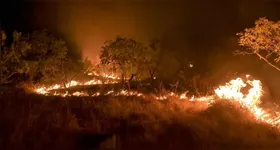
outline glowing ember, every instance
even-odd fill
[[[118,76],[113,74],[109,74],[103,73],[104,74],[99,74],[95,72],[91,72],[93,73],[88,73],[89,76],[93,76],[94,75],[99,77],[103,77],[109,79],[118,79],[119,81],[120,77],[118,77]]]
[[[109,91],[104,95],[109,95],[115,92],[112,90],[110,91]]]
[[[180,95],[180,99],[186,99],[187,97],[186,96],[187,92],[184,93]]]
[[[167,96],[158,96],[160,97],[156,97],[156,99],[160,100],[164,100],[167,99]]]
[[[100,92],[98,92],[92,95],[93,97],[101,95],[100,94]]]
[[[82,92],[76,92],[71,95],[75,96],[90,96],[86,93]]]
[[[80,85],[82,84],[76,81],[70,81],[70,82],[66,84],[66,86],[67,88],[79,85]]]

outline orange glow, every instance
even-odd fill
[[[245,82],[240,78],[234,79],[236,80],[231,80],[230,82],[223,86],[221,86],[215,90],[216,95],[221,99],[225,99],[239,102],[243,106],[249,109],[251,113],[253,113],[257,120],[265,122],[273,126],[279,126],[280,119],[278,117],[274,116],[267,112],[268,111],[258,106],[261,102],[261,97],[263,94],[262,86],[260,81],[258,80],[250,80],[248,79],[249,75],[247,75],[247,81]],[[247,87],[247,86],[251,86],[251,88],[249,89],[247,94],[242,93],[240,89]],[[274,113],[279,114],[279,111]]]
[[[219,87],[214,90],[215,94],[214,95],[199,97],[192,96],[187,98],[187,92],[180,94],[172,92],[166,94],[162,94],[159,96],[154,96],[155,99],[160,100],[164,100],[172,98],[183,100],[194,101],[205,102],[209,105],[216,101],[221,100],[225,100],[234,101],[240,103],[244,107],[250,110],[251,113],[255,116],[257,120],[267,123],[273,126],[279,126],[280,120],[279,118],[269,113],[264,109],[259,106],[263,93],[261,81],[257,80],[249,80],[249,75],[246,75],[246,79],[244,80],[240,78],[235,79],[230,81],[224,85]],[[59,93],[55,92],[53,95],[50,91],[60,89],[64,89],[64,86],[56,84],[48,87],[45,86],[35,89],[36,93],[44,95],[48,95],[63,96],[61,97],[70,96],[89,96],[94,97],[102,95],[118,96],[122,95],[123,96],[136,96],[140,97],[145,98],[146,95],[140,92],[136,91],[126,91],[128,90],[114,91],[113,90],[103,93],[97,92],[91,95],[85,92],[81,92],[77,91],[71,94],[67,92],[63,93]],[[118,82],[119,77],[112,75],[105,75],[107,74],[99,75],[96,73],[91,73],[97,76],[101,76],[109,80],[105,81],[107,82],[103,82],[99,80],[92,80],[83,83],[75,81],[71,81],[65,85],[67,88],[76,86],[91,85],[101,84],[116,83]],[[247,92],[241,91],[245,88],[247,88]],[[280,114],[280,112],[275,112],[276,116]]]

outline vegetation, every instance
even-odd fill
[[[50,81],[55,80],[59,78],[65,80],[67,79],[67,75],[79,72],[82,72],[83,69],[90,66],[87,59],[84,66],[82,62],[80,63],[74,63],[75,61],[68,54],[68,49],[65,42],[61,39],[55,37],[46,30],[41,31],[36,31],[31,34],[24,35],[20,32],[14,31],[13,33],[12,42],[10,45],[5,42],[7,38],[5,32],[2,32],[3,55],[1,61],[2,70],[2,74],[1,78],[2,84],[6,84],[12,82],[19,77],[26,77],[25,79],[21,78],[21,82],[22,81],[30,80],[28,81],[35,83],[45,81]]]
[[[129,76],[131,81],[135,75],[139,77],[137,78],[143,79],[147,78],[147,74],[153,81],[157,67],[159,64],[159,56],[160,52],[159,41],[153,41],[148,47],[143,44],[130,38],[121,37],[117,36],[115,40],[106,41],[102,49],[100,56],[101,64],[106,65],[111,65],[113,70],[116,72],[121,72],[122,80],[124,83]]]
[[[279,71],[280,71],[279,64],[278,64],[280,60],[280,45],[279,47],[280,39],[280,21],[275,22],[273,21],[269,21],[269,20],[265,18],[261,18],[255,21],[255,27],[245,29],[244,32],[238,33],[239,39],[239,45],[244,47],[247,49],[240,50],[235,53],[240,54],[253,54],[257,55],[260,59],[264,60],[267,64]]]
[[[45,97],[27,93],[21,90],[1,89],[6,91],[0,95],[0,128],[1,132],[0,139],[0,145],[1,149],[72,149],[88,148],[87,142],[89,139],[79,142],[80,138],[89,134],[111,134],[116,136],[116,141],[112,143],[108,141],[103,146],[111,148],[119,148],[123,149],[140,148],[182,149],[189,147],[196,148],[211,147],[215,148],[222,147],[247,147],[256,148],[262,146],[277,146],[280,137],[278,131],[264,124],[256,122],[253,116],[237,104],[226,101],[221,101],[209,107],[204,103],[184,101],[172,99],[165,101],[154,101],[133,97],[105,97],[107,96],[92,98],[70,97],[66,98],[54,97]]]
[[[259,122],[255,118],[248,110],[236,103],[227,101],[218,101],[210,105],[205,102],[194,102],[179,100],[174,98],[161,101],[152,100],[147,93],[145,98],[134,96],[63,97],[47,97],[30,93],[12,86],[6,87],[0,86],[0,149],[88,149],[97,147],[93,141],[104,141],[103,138],[108,140],[103,143],[105,147],[127,149],[141,148],[168,149],[202,148],[209,147],[218,148],[233,147],[254,147],[266,146],[278,147],[280,140],[280,133],[275,128]],[[155,78],[160,72],[160,66],[164,58],[162,44],[158,39],[145,44],[130,38],[117,36],[114,40],[109,40],[105,42],[100,55],[101,64],[93,66],[88,58],[81,60],[76,60],[71,57],[65,41],[54,36],[47,31],[43,30],[27,34],[15,31],[12,37],[12,42],[8,43],[6,32],[1,32],[3,52],[1,60],[2,76],[0,85],[22,81],[32,83],[42,83],[46,81],[62,81],[66,89],[66,83],[74,78],[79,74],[86,74],[94,72],[119,72],[123,83],[132,83],[130,87],[145,91],[150,90],[147,86],[138,87],[132,80],[136,78],[154,85],[159,86],[159,90],[164,90],[167,83],[155,84]],[[280,71],[275,63],[279,61],[279,31],[280,23],[270,21],[261,17],[254,28],[246,29],[239,36],[239,44],[249,50],[243,49],[236,54],[255,54],[276,69]],[[211,83],[207,79],[190,71],[193,66],[190,62],[182,59],[175,58],[179,64],[179,69],[174,76],[176,84],[170,86],[169,90],[176,91],[180,85],[176,76],[182,75],[185,80],[183,84],[184,91],[192,89],[198,96],[202,90],[205,94],[209,91]],[[116,84],[86,87],[74,87],[89,90],[119,88]],[[66,90],[71,94],[75,88]],[[95,135],[107,135],[100,137],[96,138]]]
[[[168,59],[173,57],[162,50],[162,45],[160,41],[156,39],[152,40],[148,43],[142,43],[130,38],[117,36],[115,40],[109,40],[105,42],[100,55],[101,63],[94,67],[87,58],[79,60],[71,56],[66,41],[56,37],[46,30],[42,30],[26,34],[20,32],[14,31],[13,36],[6,35],[4,31],[2,32],[2,54],[1,65],[2,69],[1,84],[18,84],[22,82],[30,84],[51,83],[55,83],[60,82],[64,84],[74,79],[79,75],[87,74],[93,71],[102,73],[107,72],[121,75],[123,83],[127,84],[129,89],[132,80],[149,82],[154,88],[161,82],[163,81],[164,88],[170,88],[168,84],[171,83],[160,76],[166,70],[162,63]],[[188,88],[199,88],[185,83],[193,81],[191,70],[183,69],[183,76],[176,76],[182,72],[174,71],[176,75],[171,77],[176,81],[180,80],[179,78],[185,79],[182,82],[178,83],[184,86],[188,85]],[[187,66],[190,64],[184,64],[181,61],[180,66]],[[165,54],[169,57],[164,58]],[[196,91],[199,89],[195,89],[192,91]]]
[[[13,34],[13,42],[10,47],[4,47],[3,57],[1,57],[1,62],[2,76],[0,77],[2,82],[5,83],[11,82],[11,77],[16,74],[26,73],[29,69],[28,66],[27,61],[23,59],[26,55],[28,50],[32,49],[31,48],[31,45],[24,41],[21,41],[21,33],[15,31]],[[5,40],[6,38],[6,36],[3,32],[2,34],[2,39]],[[1,40],[1,43],[5,44],[3,40],[3,43]]]

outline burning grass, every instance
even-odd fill
[[[34,149],[41,147],[51,149],[80,149],[87,145],[85,141],[93,142],[87,134],[99,134],[114,135],[114,144],[105,144],[113,147],[133,149],[138,148],[182,149],[189,147],[196,147],[247,146],[252,147],[267,146],[277,146],[280,144],[279,133],[279,120],[277,107],[273,108],[274,113],[272,113],[270,108],[264,108],[260,106],[261,102],[261,97],[263,93],[260,80],[250,80],[248,75],[245,80],[238,78],[217,88],[214,95],[202,97],[187,97],[186,92],[181,94],[169,92],[158,93],[160,95],[142,93],[138,91],[114,90],[108,91],[104,88],[96,93],[76,91],[78,89],[85,89],[84,84],[72,81],[68,84],[66,84],[67,90],[59,85],[37,88],[34,93],[27,93],[23,91],[6,89],[1,93],[0,118],[0,123],[3,134],[0,139],[2,148],[11,149],[19,148]],[[96,86],[105,87],[111,83],[101,85],[97,82],[92,84]],[[36,139],[36,143],[32,142]]]
[[[122,149],[141,148],[182,149],[188,147],[200,147],[211,146],[215,147],[228,146],[246,146],[250,147],[269,146],[279,146],[280,142],[280,135],[277,128],[257,119],[250,109],[235,101],[221,100],[211,104],[199,101],[188,101],[170,97],[164,101],[155,100],[154,98],[133,96],[110,96],[86,97],[64,97],[46,96],[27,93],[21,90],[12,89],[3,89],[0,96],[0,149],[81,149],[84,143],[78,143],[79,139],[78,134],[86,132],[89,133],[115,134],[117,137],[117,144],[112,147],[121,147]]]

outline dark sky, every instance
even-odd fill
[[[215,63],[209,57],[212,59],[217,56],[222,57],[231,53],[235,46],[234,40],[235,34],[247,27],[251,27],[257,18],[265,16],[272,20],[280,20],[280,0],[117,0],[20,0],[1,0],[0,5],[2,24],[6,30],[11,31],[15,29],[22,31],[29,31],[46,28],[63,37],[73,45],[75,45],[82,50],[84,56],[88,56],[92,61],[97,61],[97,56],[101,46],[105,40],[111,39],[118,35],[132,37],[144,42],[156,37],[164,41],[165,47],[171,51],[177,52],[183,58],[194,57],[198,56],[207,61],[199,61],[202,63]]]

